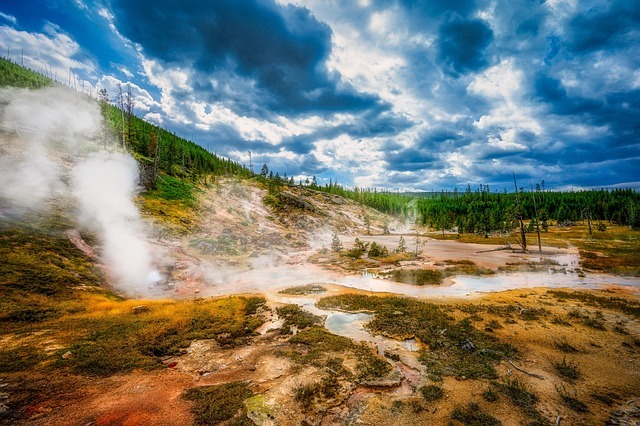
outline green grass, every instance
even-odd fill
[[[498,393],[493,389],[486,389],[482,394],[483,398],[487,401],[490,402],[494,402],[498,400]]]
[[[310,284],[308,285],[291,287],[283,290],[279,291],[280,294],[296,295],[321,294],[326,292],[326,288],[320,285]]]
[[[196,193],[200,190],[189,180],[184,180],[167,175],[162,175],[157,182],[157,189],[145,191],[138,199],[138,203],[141,211],[145,214],[152,216],[159,222],[165,226],[174,229],[180,233],[185,233],[192,229],[196,223],[196,212],[198,205],[198,201]]]
[[[477,403],[470,402],[466,407],[456,407],[452,413],[451,418],[455,420],[459,421],[465,425],[474,426],[495,426],[503,424],[499,420],[480,409]]]
[[[473,378],[497,378],[495,366],[501,359],[517,356],[514,346],[501,341],[493,335],[477,329],[468,320],[456,321],[447,312],[451,307],[439,305],[402,297],[374,297],[350,294],[324,298],[316,304],[323,309],[337,308],[349,311],[368,311],[374,313],[374,317],[366,326],[373,334],[380,334],[401,340],[414,337],[429,346],[430,350],[421,352],[420,359],[434,375]],[[471,341],[476,350],[465,348],[465,341]]]
[[[246,411],[244,407],[243,402],[254,395],[246,382],[233,382],[225,384],[212,386],[206,386],[191,388],[184,392],[183,398],[194,403],[191,410],[195,417],[195,425],[211,425],[216,424],[233,419],[236,423],[241,422],[246,419],[247,424],[251,424],[246,417]]]
[[[163,175],[158,181],[157,190],[147,191],[147,196],[153,198],[159,198],[165,200],[181,202],[191,207],[196,207],[197,198],[195,194],[197,189],[193,183],[187,180],[183,180],[167,175]]]
[[[474,275],[478,276],[485,275],[491,275],[495,273],[494,271],[490,269],[477,266],[473,262],[467,263],[464,261],[458,261],[452,265],[455,266],[449,266],[445,268],[444,273],[445,277],[456,275]],[[448,263],[453,261],[444,261]]]
[[[0,225],[0,292],[3,300],[0,304],[0,324],[9,329],[19,328],[29,324],[39,323],[58,318],[66,314],[82,310],[83,306],[74,296],[82,289],[86,291],[104,292],[99,288],[102,278],[93,265],[93,261],[76,248],[63,233],[53,232],[49,234],[40,234],[26,227],[8,228]]]
[[[337,395],[340,388],[340,384],[334,373],[333,374],[323,376],[320,382],[301,384],[294,387],[294,400],[301,405],[303,411],[308,411],[316,401],[333,398]]]
[[[365,381],[374,380],[385,376],[391,369],[390,364],[370,347],[363,343],[359,344],[348,338],[332,334],[322,327],[314,326],[302,331],[293,336],[289,341],[292,346],[287,349],[283,349],[280,353],[303,365],[312,365],[331,372],[340,377],[351,378],[351,373],[345,367],[341,358],[337,358],[335,355],[350,356],[356,359],[355,373],[358,380]]]
[[[393,281],[420,286],[429,285],[437,285],[441,284],[444,278],[444,274],[440,270],[417,269],[396,269],[391,272],[391,278]]]
[[[310,327],[314,325],[320,325],[324,320],[320,317],[303,310],[299,305],[286,305],[276,308],[277,315],[284,320],[283,330],[288,331],[293,326],[297,327],[300,330]]]
[[[4,348],[0,349],[0,373],[7,373],[31,370],[32,369],[41,362],[48,358],[42,349],[32,347],[27,345],[11,349]]]
[[[311,407],[316,399],[316,395],[320,392],[317,384],[302,384],[294,387],[294,400],[301,405],[303,411],[308,411]]]

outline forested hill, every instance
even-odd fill
[[[418,224],[440,229],[451,229],[455,227],[463,233],[504,231],[518,226],[518,200],[515,193],[491,192],[488,186],[483,186],[473,191],[469,187],[464,191],[430,193],[428,197],[414,197],[406,193],[354,188],[350,190],[333,183],[322,186],[312,184],[311,188],[343,196],[386,213],[399,214],[408,217],[414,215]],[[535,190],[528,191],[520,190],[518,197],[521,205],[523,218],[529,221],[537,217],[543,227],[550,225],[552,221],[563,223],[589,220],[630,226],[635,229],[640,229],[640,193],[630,189],[571,191],[573,192],[545,191],[538,185]]]
[[[200,146],[160,127],[149,123],[135,116],[131,108],[126,108],[127,103],[123,101],[123,108],[118,108],[111,103],[107,97],[99,101],[107,127],[112,136],[109,143],[107,138],[105,143],[118,144],[126,148],[143,166],[145,185],[155,186],[155,175],[162,173],[172,176],[196,180],[211,175],[231,175],[249,178],[252,174],[248,169],[233,161],[219,157]],[[16,64],[0,57],[0,87],[13,87],[35,89],[60,84],[39,73]],[[123,94],[126,102],[127,94]]]

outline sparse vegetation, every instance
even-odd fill
[[[354,372],[358,379],[364,381],[381,378],[391,370],[391,365],[365,344],[358,344],[347,338],[331,334],[323,328],[317,327],[311,327],[293,336],[288,342],[295,345],[300,344],[304,346],[304,350],[293,348],[282,350],[280,354],[288,357],[301,364],[310,364],[322,368],[328,368],[342,377],[350,377],[351,373],[344,366],[340,358],[335,358],[335,354],[352,355],[356,361],[356,371]]]
[[[556,388],[558,393],[560,396],[562,401],[566,406],[579,413],[586,413],[590,411],[587,406],[584,402],[577,398],[577,396],[575,393],[571,394],[568,392],[564,386],[557,386]]]
[[[425,400],[430,401],[438,400],[444,396],[444,391],[440,385],[426,385],[419,389],[421,393]]]
[[[469,321],[464,320],[457,322],[445,312],[447,308],[415,300],[397,297],[372,297],[351,294],[324,298],[317,303],[320,308],[338,308],[350,311],[364,310],[374,312],[374,319],[366,325],[371,332],[401,339],[415,337],[430,347],[430,351],[422,351],[420,359],[435,376],[450,376],[472,378],[497,378],[494,365],[502,358],[516,356],[516,351],[512,346],[499,340],[490,334],[475,329]]]
[[[465,425],[474,426],[495,426],[503,424],[499,420],[480,409],[477,403],[470,402],[466,407],[456,407],[452,413],[451,418],[459,421]]]
[[[326,292],[326,288],[320,285],[314,284],[308,284],[308,285],[292,287],[279,291],[280,294],[297,295],[320,294]]]
[[[534,423],[540,425],[548,424],[537,410],[536,405],[538,399],[537,395],[528,390],[524,384],[518,379],[504,379],[506,380],[492,382],[492,384],[514,404],[522,409],[529,417],[533,419]]]
[[[615,296],[602,296],[598,295],[593,292],[554,290],[548,290],[546,293],[560,300],[576,300],[590,306],[609,309],[621,312],[632,316],[636,318],[640,318],[640,302],[637,301]]]
[[[246,382],[232,382],[219,385],[197,387],[188,389],[182,396],[193,403],[192,410],[195,417],[195,425],[209,425],[216,424],[233,419],[239,422],[244,418],[246,419],[246,411],[243,405],[243,401],[253,396],[253,395]]]
[[[562,376],[571,379],[579,379],[580,375],[578,368],[575,361],[568,361],[567,363],[566,357],[563,357],[562,361],[553,363],[556,369]]]
[[[287,305],[276,308],[276,311],[279,317],[284,319],[283,330],[289,330],[291,326],[295,326],[300,330],[319,324],[323,322],[322,318],[305,311],[299,305]]]
[[[579,352],[579,350],[565,340],[561,340],[563,341],[558,341],[554,342],[554,344],[555,348],[563,352],[568,353],[575,353]]]

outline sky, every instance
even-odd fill
[[[489,185],[492,190],[513,189],[513,172],[523,187],[544,181],[546,189],[565,189],[630,187],[640,190],[640,5],[637,0],[188,0],[4,0],[0,6],[0,54],[94,95],[102,87],[115,98],[117,83],[132,87],[137,115],[193,141],[216,153],[248,166],[250,150],[255,171],[267,164],[269,169],[302,179],[316,175],[319,182],[337,181],[343,185],[406,191],[434,191]]]

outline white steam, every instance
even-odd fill
[[[98,138],[102,128],[102,117],[97,103],[64,88],[55,87],[36,91],[11,89],[0,89],[0,216],[6,220],[33,211],[43,211],[54,203],[59,203],[66,199],[75,200],[78,224],[99,234],[102,244],[101,257],[108,271],[122,290],[139,293],[146,291],[150,284],[160,281],[161,275],[154,266],[153,254],[146,240],[142,221],[134,201],[138,189],[139,173],[136,161],[128,154],[96,152],[99,148]]]
[[[80,212],[79,218],[81,223],[101,235],[103,242],[103,259],[110,267],[111,274],[122,284],[137,291],[145,291],[149,286],[160,280],[160,273],[154,268],[151,252],[143,234],[142,223],[138,210],[133,201],[138,189],[138,169],[136,161],[130,156],[125,154],[100,152],[91,155],[73,169],[72,176],[73,194],[79,202]]]
[[[7,132],[2,138],[2,155],[0,159],[0,196],[12,204],[13,208],[19,212],[41,208],[41,202],[63,190],[65,186],[63,181],[64,171],[56,157],[67,154],[79,152],[83,146],[88,146],[87,140],[95,137],[100,129],[101,117],[99,109],[95,102],[60,87],[54,87],[37,91],[12,89],[0,89],[0,109],[1,113],[0,130]]]

